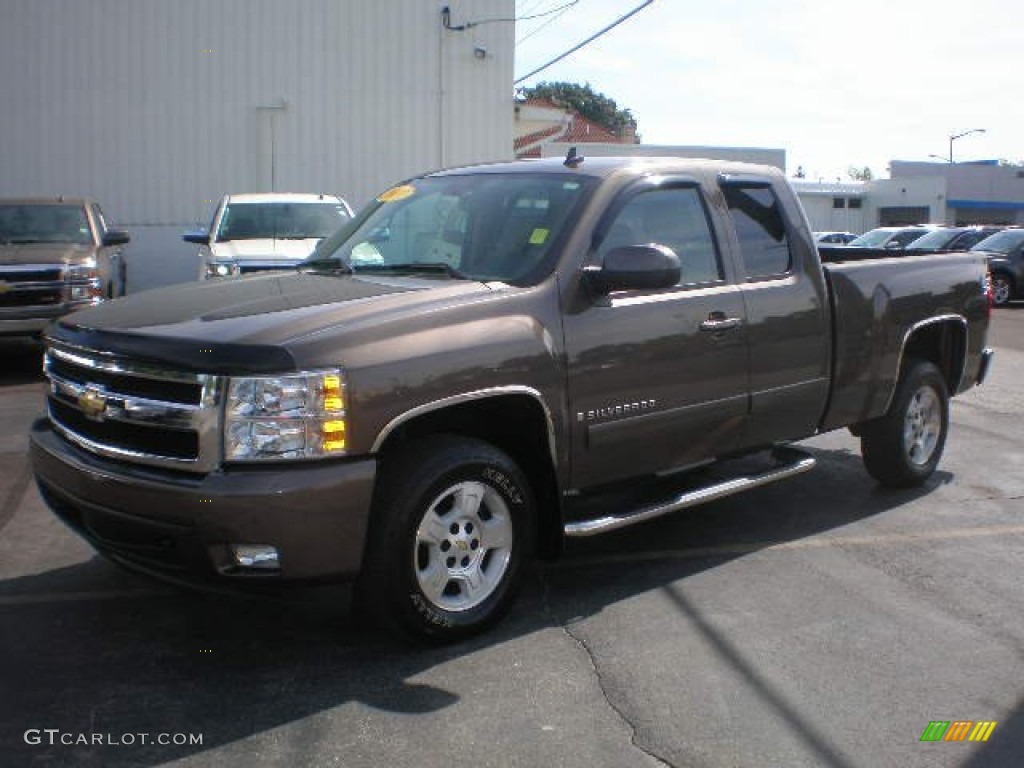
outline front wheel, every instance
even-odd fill
[[[907,360],[905,373],[900,377],[893,400],[887,414],[862,426],[861,447],[863,460],[868,471],[882,485],[901,488],[920,486],[933,473],[942,455],[948,430],[949,398],[946,382],[938,368],[932,363],[919,360]]]
[[[375,506],[365,568],[359,584],[360,603],[378,618],[418,638],[436,642],[451,642],[476,633],[495,623],[509,609],[533,538],[534,504],[525,477],[509,456],[490,444],[474,439],[440,436],[421,441],[384,460]]]

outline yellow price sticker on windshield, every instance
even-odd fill
[[[395,202],[412,196],[416,190],[412,185],[400,185],[387,190],[379,195],[376,199],[380,202],[385,203]]]
[[[547,228],[535,228],[532,232],[529,240],[529,244],[534,245],[540,245],[544,243],[548,237],[549,231]]]

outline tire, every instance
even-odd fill
[[[893,400],[887,413],[880,418],[864,424],[861,433],[861,452],[866,469],[881,485],[896,488],[906,488],[920,486],[932,475],[942,455],[948,431],[949,397],[946,382],[938,368],[930,362],[911,359],[906,361],[906,368],[897,385]]]
[[[435,643],[454,642],[484,630],[499,620],[510,607],[534,538],[535,503],[523,473],[507,455],[489,443],[446,435],[423,439],[384,460],[375,499],[365,564],[357,588],[357,602],[380,623],[399,629],[417,639]]]
[[[991,277],[993,296],[993,301],[996,306],[1005,306],[1012,299],[1014,291],[1012,281],[1007,275],[1000,273],[993,273]]]

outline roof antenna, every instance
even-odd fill
[[[584,156],[577,154],[577,148],[574,146],[569,148],[568,152],[563,164],[567,167],[571,168],[575,168],[585,160]]]

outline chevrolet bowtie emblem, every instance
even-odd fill
[[[107,404],[106,396],[99,390],[93,387],[88,387],[82,393],[78,395],[77,403],[84,416],[90,419],[98,421],[103,420]]]

